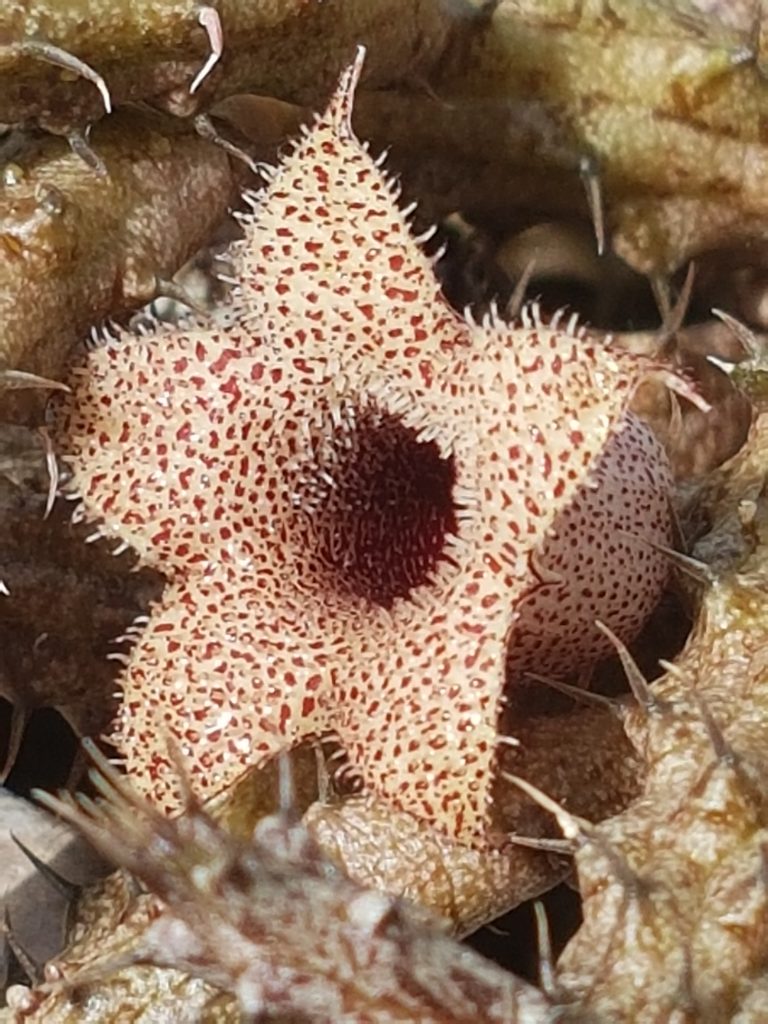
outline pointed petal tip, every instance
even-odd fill
[[[329,104],[323,119],[330,122],[343,138],[353,137],[351,120],[354,103],[354,99],[365,61],[367,49],[363,44],[359,44],[352,62],[342,73],[339,79],[337,88]]]

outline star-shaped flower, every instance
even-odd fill
[[[463,839],[477,838],[486,827],[502,699],[529,669],[562,674],[602,656],[607,643],[593,624],[599,618],[626,639],[634,636],[667,578],[665,559],[647,541],[669,544],[668,469],[661,447],[627,406],[637,382],[657,368],[530,315],[521,327],[469,323],[447,304],[390,183],[352,133],[349,117],[363,54],[344,75],[331,104],[277,169],[263,195],[254,196],[236,258],[237,285],[225,323],[120,339],[93,352],[68,382],[73,394],[56,402],[52,427],[89,517],[100,520],[100,533],[129,544],[168,577],[168,587],[128,660],[114,739],[136,784],[170,812],[177,807],[175,776],[166,752],[169,734],[180,742],[201,795],[217,792],[244,771],[311,734],[335,734],[369,791]]]

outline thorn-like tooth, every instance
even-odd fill
[[[91,146],[88,140],[88,132],[84,133],[78,130],[73,130],[67,136],[67,140],[71,150],[77,156],[93,171],[100,177],[108,177],[109,173],[106,165],[103,160]]]
[[[572,814],[542,791],[521,777],[507,772],[500,772],[501,777],[510,782],[527,795],[536,803],[553,816],[564,835],[568,839],[584,840],[587,836],[587,831],[590,827],[588,822]]]
[[[653,694],[648,682],[626,646],[601,620],[595,620],[595,626],[613,645],[619,657],[631,690],[638,704],[645,709],[648,714],[653,714],[662,711],[663,707]]]
[[[659,659],[660,667],[684,683],[697,707],[716,758],[719,763],[727,766],[735,775],[743,792],[756,807],[763,807],[765,802],[764,794],[754,783],[744,766],[742,758],[729,742],[715,718],[704,697],[698,690],[694,679],[686,673],[678,666],[663,659]]]
[[[740,765],[740,760],[733,748],[728,742],[722,730],[716,721],[704,698],[697,690],[695,686],[691,686],[691,692],[696,703],[701,717],[718,761],[728,765],[735,770]]]
[[[738,364],[733,362],[725,361],[713,355],[707,355],[706,360],[712,365],[718,369],[729,375],[733,374]]]
[[[109,114],[113,111],[110,93],[105,81],[92,67],[73,54],[53,44],[43,40],[26,39],[18,45],[21,51],[44,61],[72,72],[95,85],[100,95],[106,113]]]
[[[711,312],[729,328],[741,344],[747,356],[753,360],[759,359],[761,355],[761,344],[755,333],[745,324],[721,309],[713,307]]]
[[[4,762],[0,768],[0,786],[5,784],[15,764],[29,717],[29,709],[21,705],[14,703],[11,708],[11,714],[10,727],[5,758]]]
[[[93,543],[102,538],[102,533],[100,529],[97,529],[86,537],[84,543],[89,544]]]
[[[17,938],[11,924],[9,909],[6,903],[3,910],[3,929],[7,943],[17,961],[33,985],[37,985],[40,981],[42,976],[41,967],[28,953]]]
[[[29,372],[11,369],[0,370],[0,389],[6,390],[29,389],[38,388],[48,390],[57,390],[69,393],[71,388],[61,382],[57,381]]]
[[[605,253],[606,243],[605,217],[601,178],[593,157],[584,157],[580,162],[580,172],[584,186],[591,217],[598,255],[601,256]]]
[[[579,848],[579,844],[573,840],[530,836],[526,836],[518,833],[509,832],[504,834],[504,838],[513,845],[568,856],[573,856]]]
[[[522,272],[515,285],[513,292],[508,301],[506,309],[506,316],[511,320],[516,320],[520,317],[522,309],[525,307],[525,296],[535,268],[535,258],[531,258],[526,264]]]
[[[401,211],[402,215],[405,219],[408,219],[418,207],[418,203],[414,201],[405,206]],[[398,190],[399,192],[399,185]]]
[[[621,705],[618,701],[595,692],[564,683],[559,680],[530,671],[525,671],[524,676],[565,694],[578,702],[600,706],[614,712],[618,711]]]
[[[535,900],[533,906],[535,918],[537,939],[540,987],[546,996],[559,1004],[563,1002],[563,994],[556,980],[554,961],[554,956],[548,919],[544,905],[541,900]]]
[[[573,312],[566,325],[565,330],[567,334],[571,335],[575,334],[579,326],[579,319],[578,314],[575,312]]]
[[[59,485],[59,468],[50,434],[45,426],[38,426],[38,433],[42,440],[44,449],[46,469],[48,474],[48,487],[43,519],[47,519],[52,511]]]
[[[656,376],[662,381],[669,390],[683,397],[702,412],[707,413],[711,411],[711,405],[698,391],[695,386],[680,375],[665,367],[658,367],[655,371]]]
[[[715,585],[717,581],[717,576],[708,564],[688,555],[651,540],[641,534],[619,529],[618,532],[634,540],[642,543],[663,555],[674,565],[701,585],[709,587]]]
[[[10,596],[10,592],[7,586],[4,581],[0,580],[0,595],[6,596]]]
[[[10,837],[15,844],[46,881],[55,889],[71,901],[77,898],[81,891],[81,887],[70,881],[61,875],[34,854],[14,833],[10,831]]]
[[[197,21],[205,31],[209,41],[210,51],[207,58],[190,85],[189,90],[190,96],[195,93],[220,59],[223,52],[223,31],[220,17],[216,9],[210,6],[203,6],[198,10]]]

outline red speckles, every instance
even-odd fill
[[[231,402],[228,408],[234,409],[242,402],[243,394],[236,377],[232,376],[220,385],[220,391],[224,394],[231,396]],[[216,443],[213,447],[218,447],[218,438],[216,438]]]
[[[443,300],[428,257],[419,251],[377,168],[359,147],[348,124],[350,97],[342,95],[289,156],[262,200],[233,259],[238,282],[224,327],[168,331],[146,342],[126,337],[114,350],[91,353],[88,372],[72,379],[72,398],[59,396],[55,433],[92,517],[104,519],[105,531],[134,544],[142,561],[167,574],[168,584],[122,678],[125,696],[113,736],[132,776],[168,811],[177,805],[174,776],[159,746],[169,733],[186,746],[194,787],[207,796],[249,768],[310,735],[335,734],[365,789],[464,839],[474,840],[486,827],[500,699],[521,671],[557,669],[596,650],[593,625],[578,618],[579,601],[590,601],[590,612],[631,633],[659,585],[653,553],[625,539],[643,522],[659,524],[656,539],[664,543],[666,484],[653,443],[627,421],[626,399],[641,373],[640,364],[554,331],[469,328]],[[627,578],[626,590],[645,594],[638,611],[614,580]],[[580,490],[589,473],[599,490]]]
[[[212,375],[216,377],[224,375],[230,362],[238,358],[238,354],[235,350],[225,348],[210,365],[210,371]]]
[[[418,301],[418,292],[414,289],[408,289],[392,287],[386,289],[385,293],[388,299],[394,302],[400,302],[410,303]]]

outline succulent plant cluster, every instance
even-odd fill
[[[3,600],[18,599],[40,637],[42,579],[59,578],[77,601],[53,653],[36,641],[0,681],[13,706],[9,771],[32,707],[57,706],[79,735],[108,734],[124,778],[90,745],[99,800],[39,797],[81,828],[120,870],[80,896],[66,950],[7,998],[16,1020],[68,1022],[109,1020],[530,1021],[761,1021],[767,1013],[764,649],[766,431],[759,359],[764,84],[748,4],[723,14],[718,5],[442,0],[126,5],[94,2],[86,29],[66,4],[13,5],[0,17],[4,182],[0,200],[0,345],[9,429],[39,443],[52,481],[8,483]],[[625,331],[612,338],[542,304],[474,319],[446,301],[452,259],[425,252],[396,188],[351,128],[354,97],[357,135],[394,146],[390,158],[431,219],[457,209],[487,243],[490,268],[537,217],[574,218],[651,282],[665,322],[659,332]],[[542,930],[540,990],[479,958],[444,933],[464,934],[575,871],[585,920],[554,964]],[[218,228],[226,297],[163,326],[150,314],[125,327],[130,312],[162,294],[199,308],[174,273]],[[683,652],[659,635],[672,569],[694,624]],[[284,129],[306,119],[361,42],[368,47],[345,72],[329,106],[288,146]],[[707,356],[751,355],[747,397]],[[675,306],[673,273],[700,252],[702,269]],[[238,230],[218,226],[254,170]],[[50,506],[57,485],[76,515],[26,521]],[[683,328],[683,312],[717,302],[730,311]],[[574,275],[593,280],[592,257],[579,248]],[[613,653],[625,672],[624,693],[602,661]],[[41,434],[37,390],[54,391]],[[26,678],[47,655],[51,667],[42,684]],[[40,536],[64,539],[59,550],[40,555]],[[108,314],[121,321],[81,341]]]

